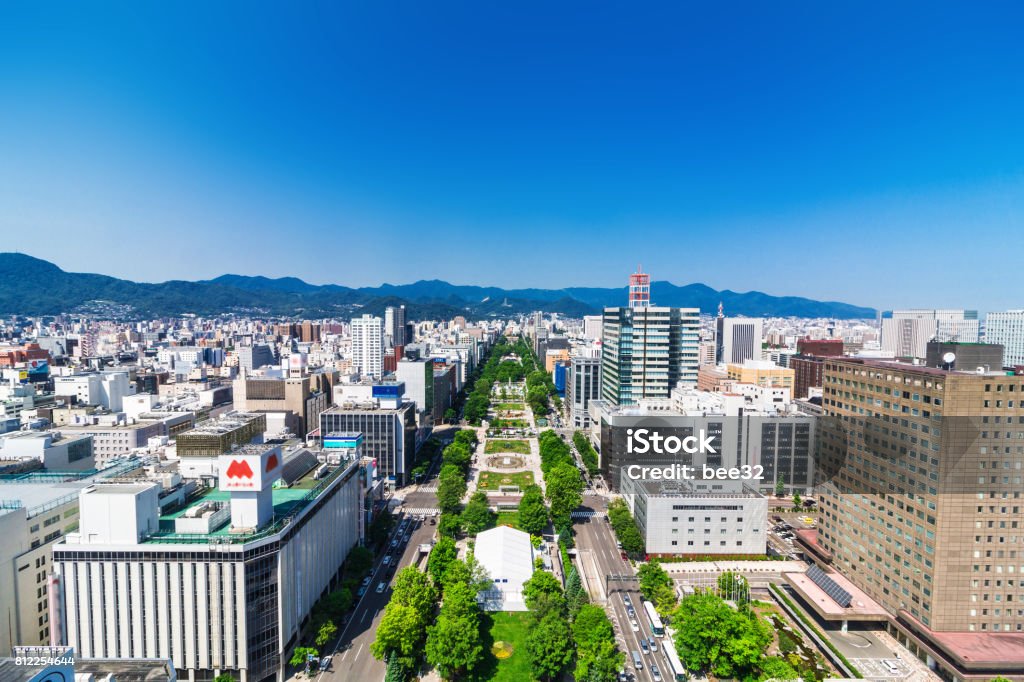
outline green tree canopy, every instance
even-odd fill
[[[561,521],[567,521],[570,517],[571,512],[577,508],[582,502],[582,493],[584,485],[580,471],[571,463],[563,462],[550,469],[545,475],[545,486],[550,505],[551,515],[557,524]]]
[[[520,529],[532,535],[540,535],[548,525],[548,513],[541,488],[535,484],[527,485],[520,500],[518,512],[518,524]]]
[[[735,677],[742,678],[754,673],[772,637],[771,630],[750,611],[736,611],[713,593],[702,592],[683,599],[672,619],[676,630],[675,643],[680,658],[686,667],[693,671],[705,672],[721,678]]]
[[[563,616],[555,612],[548,612],[531,630],[526,639],[526,649],[530,658],[531,670],[539,680],[552,680],[557,678],[572,659],[573,653],[568,623]]]
[[[486,493],[477,490],[471,497],[461,515],[463,529],[470,535],[474,535],[494,525],[496,516],[490,509]]]
[[[457,558],[458,551],[454,539],[446,535],[442,535],[432,549],[428,558],[427,569],[435,584],[440,585],[446,570]]]

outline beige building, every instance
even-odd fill
[[[1024,500],[1024,377],[1000,372],[957,372],[889,361],[825,358],[820,470],[828,471],[831,480],[817,488],[821,501],[818,543],[830,555],[834,567],[892,614],[892,633],[948,679],[983,679],[1024,669]]]
[[[771,361],[753,360],[748,360],[741,364],[728,364],[726,368],[727,378],[735,382],[753,384],[764,387],[776,387],[793,389],[795,380],[795,373],[793,369],[780,367]]]

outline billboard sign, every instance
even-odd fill
[[[220,455],[219,460],[219,489],[227,491],[259,491],[270,487],[281,474],[281,454],[279,446],[260,452],[247,448],[230,454]]]

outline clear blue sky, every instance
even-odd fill
[[[289,3],[3,4],[0,13],[0,250],[21,250],[75,271],[96,271],[145,281],[203,278],[233,272],[362,285],[430,278],[505,286],[621,285],[638,262],[657,279],[839,300],[885,308],[908,306],[1024,307],[1021,261],[1024,233],[1024,12],[1020,3],[792,3],[619,5],[601,2],[338,3],[322,1]]]

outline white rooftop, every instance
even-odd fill
[[[528,533],[506,526],[499,526],[477,534],[474,554],[479,563],[487,570],[490,577],[499,588],[509,585],[515,585],[517,589],[525,582],[531,578],[534,570],[533,561],[533,550],[530,537]],[[500,580],[507,580],[507,583],[499,583]]]

